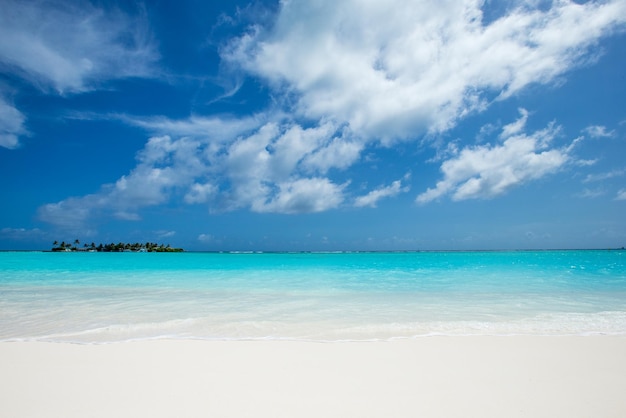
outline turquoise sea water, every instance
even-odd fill
[[[0,252],[0,341],[37,340],[91,343],[160,338],[223,339],[288,339],[322,341],[385,340],[433,335],[553,335],[626,334],[626,251],[600,251],[430,252],[382,253],[84,253]]]

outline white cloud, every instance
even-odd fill
[[[303,161],[303,166],[311,171],[319,171],[326,174],[331,168],[345,169],[349,167],[358,160],[365,145],[355,140],[348,140],[340,137],[333,139],[323,147],[319,148],[305,157]]]
[[[347,185],[337,185],[325,178],[302,178],[293,181],[289,181],[278,184],[278,193],[268,202],[255,202],[253,209],[260,212],[273,212],[290,214],[301,213],[311,213],[324,211],[338,207],[343,202],[343,188]]]
[[[28,80],[36,86],[45,89],[52,88],[61,94],[81,92],[92,89],[103,81],[115,78],[154,75],[153,65],[158,58],[158,54],[148,32],[144,16],[131,17],[119,11],[106,11],[96,8],[85,2],[58,1],[54,2],[5,0],[2,4],[3,11],[0,15],[0,64],[4,70],[9,70]]]
[[[616,198],[616,200],[626,200],[626,189],[622,189],[618,191]]]
[[[596,125],[592,125],[584,129],[583,131],[592,138],[614,137],[613,136],[615,135],[615,131],[607,131],[605,126]]]
[[[205,242],[205,243],[214,241],[214,237],[212,235],[203,233],[198,236],[198,241]]]
[[[28,133],[25,127],[25,116],[16,108],[6,102],[2,96],[0,96],[0,146],[10,149],[15,149],[20,145],[19,138],[20,136]]]
[[[197,203],[205,203],[213,196],[217,193],[218,187],[214,184],[203,184],[194,183],[190,187],[187,193],[184,198],[185,202],[192,204]]]
[[[103,200],[107,197],[96,194],[91,194],[81,197],[71,197],[59,202],[47,204],[39,208],[38,213],[40,219],[71,231],[81,229],[92,213],[95,208],[99,208],[103,206]]]
[[[338,157],[317,168],[310,162],[310,158],[334,145],[332,137],[334,130],[332,126],[326,125],[305,129],[298,125],[268,123],[251,136],[240,138],[225,148],[225,158],[220,162],[222,175],[230,184],[230,189],[226,196],[224,209],[228,210],[246,206],[257,212],[275,212],[282,213],[315,212],[335,207],[343,200],[342,193],[344,187],[335,184],[326,178],[309,175],[324,174],[329,168],[345,166],[344,160]]]
[[[618,169],[607,172],[587,175],[583,181],[584,183],[595,182],[606,180],[616,177],[618,177],[626,175],[626,169]]]
[[[495,124],[491,123],[487,123],[480,128],[479,132],[476,137],[477,142],[482,142],[484,141],[495,132],[498,130],[498,126]]]
[[[140,221],[141,217],[136,213],[123,210],[120,210],[113,213],[113,216],[117,219],[128,221]]]
[[[324,118],[347,124],[355,135],[387,143],[398,139],[420,137],[424,132],[444,132],[470,113],[484,110],[493,97],[506,98],[533,83],[547,84],[557,81],[559,76],[595,57],[591,47],[602,37],[621,27],[626,20],[626,3],[620,0],[579,3],[563,0],[541,8],[522,2],[501,18],[489,23],[483,22],[481,8],[484,2],[476,0],[419,1],[411,0],[392,0],[388,2],[342,1],[327,0],[314,2],[293,0],[282,2],[279,14],[271,31],[256,27],[223,50],[223,58],[271,82],[276,90],[295,95],[297,115],[315,120]]]
[[[159,57],[156,47],[147,30],[147,20],[142,14],[132,17],[117,10],[96,8],[88,2],[56,1],[32,1],[4,0],[0,17],[0,72],[19,77],[45,92],[54,91],[59,94],[79,93],[96,89],[108,80],[131,77],[157,76],[155,64]],[[19,147],[21,136],[28,134],[25,125],[26,117],[17,108],[8,104],[0,96],[0,146],[12,149]]]
[[[259,212],[297,213],[318,212],[338,207],[345,202],[349,180],[334,181],[335,173],[357,163],[366,149],[448,130],[470,114],[485,110],[493,100],[503,100],[532,83],[552,84],[570,70],[597,57],[593,47],[601,38],[621,29],[626,19],[626,2],[619,0],[579,3],[561,0],[539,9],[522,0],[495,21],[483,22],[481,0],[392,0],[388,2],[284,0],[272,27],[255,26],[221,50],[224,68],[231,68],[239,76],[244,71],[269,83],[276,108],[243,118],[193,116],[185,120],[108,115],[148,130],[153,136],[139,154],[137,166],[112,184],[102,186],[97,193],[44,206],[40,211],[42,218],[61,224],[107,211],[121,218],[137,219],[140,208],[179,198],[189,204],[205,203],[212,212],[245,208]],[[522,109],[522,118],[504,127],[498,144],[469,147],[454,143],[439,157],[445,178],[417,198],[422,203],[449,194],[453,200],[493,196],[559,169],[568,161],[575,142],[563,149],[549,146],[558,129],[553,126],[526,136],[523,132],[529,113]],[[101,34],[103,54],[68,54],[76,69],[64,75],[38,73],[25,57],[13,60],[24,76],[63,91],[85,91],[105,77],[124,77],[120,58],[107,55],[120,47],[108,34],[126,34],[137,41],[117,52],[128,61],[138,57],[135,74],[148,74],[155,55],[152,43],[132,28],[127,17],[116,20],[102,13],[87,24],[96,39]],[[398,182],[357,197],[355,204],[369,207],[403,189]],[[94,64],[107,62],[102,72],[79,67],[83,55]],[[87,42],[70,38],[68,51],[83,51]],[[104,22],[113,23],[109,32],[103,30]],[[70,19],[60,12],[62,22]],[[20,33],[14,24],[11,31]],[[52,37],[53,46],[60,44]]]
[[[165,136],[151,138],[138,156],[138,164],[130,173],[119,178],[115,183],[102,186],[99,192],[81,197],[71,197],[60,202],[44,205],[39,210],[39,217],[45,221],[66,227],[81,225],[91,217],[102,212],[109,212],[119,219],[130,220],[139,220],[136,210],[142,207],[164,203],[170,198],[173,190],[187,186],[193,194],[193,180],[203,175],[206,169],[205,163],[201,160],[202,148],[198,142],[185,138],[178,140]]]
[[[167,238],[172,237],[176,235],[176,231],[158,231],[157,234],[159,238]]]
[[[581,192],[577,195],[577,196],[581,198],[597,198],[607,193],[602,189],[592,189],[586,188]]]
[[[328,124],[313,128],[305,129],[298,125],[289,126],[286,131],[277,137],[268,148],[269,158],[267,162],[269,177],[279,180],[287,178],[296,168],[304,158],[324,145],[332,137],[334,130],[332,125]]]
[[[106,213],[123,220],[139,220],[138,211],[144,207],[162,204],[179,195],[186,204],[207,204],[211,211],[227,211],[244,207],[259,212],[298,213],[318,212],[336,207],[344,201],[343,194],[346,184],[339,185],[327,178],[321,176],[333,168],[343,168],[356,157],[352,152],[333,152],[333,157],[317,164],[310,162],[317,154],[326,154],[336,146],[335,128],[330,124],[304,129],[299,125],[282,121],[269,121],[250,131],[251,122],[245,119],[239,128],[234,121],[225,124],[203,119],[172,121],[162,119],[157,121],[151,120],[142,123],[156,131],[167,130],[167,126],[172,126],[172,132],[195,134],[175,139],[167,135],[151,137],[138,155],[136,167],[113,183],[105,185],[96,193],[81,197],[73,197],[41,207],[39,213],[41,219],[67,228],[83,224],[96,215]],[[226,126],[232,136],[219,132],[213,135],[222,126]]]
[[[518,133],[522,132],[526,125],[529,113],[526,109],[520,108],[521,117],[516,121],[510,124],[505,125],[502,129],[500,136],[500,138],[507,138]]]
[[[508,137],[504,137],[502,143],[463,148],[457,155],[442,163],[441,168],[444,177],[436,185],[417,197],[417,203],[425,203],[447,195],[451,196],[452,200],[461,200],[477,198],[490,198],[504,193],[512,188],[554,172],[558,170],[571,160],[572,145],[564,148],[550,148],[550,144],[560,130],[552,124],[546,128],[529,135],[521,133]],[[527,115],[523,113],[521,119],[525,119]]]
[[[395,180],[391,185],[387,186],[382,186],[374,190],[363,196],[360,196],[355,199],[354,206],[357,207],[376,207],[379,200],[385,198],[389,197],[393,197],[401,193],[407,192],[411,189],[407,186],[402,187],[402,180]],[[406,175],[404,179],[408,179],[410,175]]]
[[[112,199],[116,206],[127,206],[131,208],[164,203],[169,197],[169,192],[174,188],[190,184],[194,178],[201,176],[206,169],[206,165],[202,158],[202,145],[195,141],[187,138],[173,140],[168,136],[151,138],[143,149],[138,155],[139,164],[129,174],[120,178],[109,192],[108,196]]]
[[[188,118],[175,120],[164,117],[154,117],[142,118],[125,115],[108,115],[106,118],[117,119],[134,126],[145,129],[157,136],[186,137],[192,137],[214,143],[230,142],[234,138],[252,131],[256,130],[270,119],[274,119],[274,115],[260,114],[242,118],[209,116],[205,117],[194,115]],[[84,115],[78,114],[76,118],[102,118],[98,115]]]

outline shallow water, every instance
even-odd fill
[[[555,335],[626,334],[626,251],[516,251],[509,252],[311,253],[82,253],[0,252],[0,340],[47,340],[91,343],[161,338],[228,339],[288,339],[322,341],[357,340],[384,340],[434,335]]]

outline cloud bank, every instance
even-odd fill
[[[483,17],[484,0],[452,0],[436,1],[396,0],[385,2],[320,0],[315,2],[301,1],[284,1],[274,27],[267,31],[258,27],[230,44],[223,54],[225,59],[270,82],[276,90],[295,97],[295,111],[298,116],[312,120],[327,118],[346,124],[359,136],[388,143],[401,139],[413,139],[425,133],[445,132],[467,115],[484,110],[493,99],[505,99],[529,85],[551,83],[569,70],[596,58],[590,48],[602,37],[617,29],[626,21],[626,4],[621,0],[579,3],[563,0],[553,2],[547,10],[531,7],[531,2],[518,1],[507,14],[486,24]]]
[[[408,189],[403,178],[355,197],[345,171],[362,160],[365,150],[445,132],[469,116],[486,110],[495,100],[505,100],[532,84],[555,85],[571,70],[599,58],[594,47],[602,38],[624,29],[626,4],[623,0],[579,2],[561,0],[535,7],[534,2],[514,1],[505,13],[489,20],[484,17],[484,0],[392,0],[385,2],[320,0],[315,2],[294,0],[282,2],[273,26],[252,25],[246,33],[225,43],[220,53],[226,67],[258,79],[269,88],[276,107],[248,117],[228,118],[195,116],[185,120],[121,117],[127,122],[144,128],[153,135],[137,157],[137,166],[126,175],[92,195],[71,198],[41,207],[40,218],[58,224],[85,219],[95,212],[110,212],[123,219],[138,219],[140,208],[177,198],[188,204],[206,204],[211,211],[247,210],[290,214],[318,212],[345,206],[371,207]],[[524,109],[519,120],[504,127],[497,143],[463,148],[450,147],[451,156],[440,165],[444,178],[416,198],[422,204],[447,196],[454,200],[494,197],[520,185],[558,171],[573,159],[570,146],[558,148],[552,144],[560,129],[554,125],[530,134],[523,133],[528,114]],[[79,70],[77,80],[48,76],[47,81],[58,89],[81,90],[89,77]],[[19,64],[25,73],[32,72],[26,64]],[[596,136],[607,134],[595,127]]]
[[[151,137],[145,147],[137,156],[137,166],[128,174],[123,176],[113,184],[104,185],[97,193],[81,197],[75,197],[40,207],[39,214],[41,219],[65,227],[83,222],[98,214],[110,214],[120,219],[139,220],[137,212],[140,208],[164,203],[174,196],[182,196],[182,200],[189,204],[206,204],[215,212],[247,208],[257,212],[292,213],[307,213],[318,212],[338,207],[344,200],[343,191],[348,184],[338,184],[321,175],[331,168],[339,168],[358,156],[358,150],[335,149],[340,138],[334,136],[336,130],[330,125],[307,129],[282,122],[258,120],[259,126],[244,130],[234,139],[229,141],[211,136],[183,137],[175,139],[167,135]],[[344,156],[333,163],[318,156],[330,153]],[[176,126],[183,132],[195,131],[188,123],[166,125]],[[163,121],[141,121],[146,126],[152,123],[155,129],[162,129]],[[211,120],[195,119],[199,125],[208,126],[214,124]],[[246,124],[232,120],[233,133]],[[228,124],[215,123],[215,126],[224,126],[228,128]]]

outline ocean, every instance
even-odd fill
[[[438,335],[626,335],[626,250],[568,250],[564,251],[275,253],[90,253],[0,252],[0,341],[49,341],[83,343],[102,343],[154,339],[347,341],[382,341]]]

